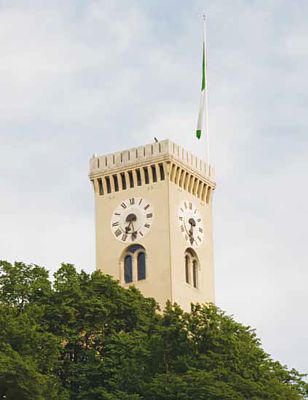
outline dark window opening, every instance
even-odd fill
[[[163,164],[159,164],[160,178],[162,180],[166,179],[165,178],[164,168]]]
[[[140,169],[136,169],[137,183],[138,186],[141,186],[142,184]]]
[[[144,169],[145,183],[145,184],[149,184],[149,175],[148,168],[146,167],[142,168]]]
[[[99,194],[102,195],[104,194],[102,179],[100,177],[98,180],[99,190]]]
[[[114,187],[116,192],[120,191],[119,190],[118,179],[117,175],[113,175]]]
[[[151,165],[152,174],[153,180],[153,182],[157,182],[157,178],[156,169],[155,165]]]
[[[185,257],[185,277],[186,283],[190,283],[189,274],[189,258],[187,254]]]
[[[124,277],[125,283],[131,283],[133,280],[133,275],[132,260],[132,256],[130,255],[126,255],[124,259]]]
[[[110,177],[105,177],[106,184],[107,188],[107,193],[111,193],[111,188]]]
[[[193,262],[193,285],[196,289],[197,287],[197,263],[195,259]]]
[[[138,280],[142,280],[146,279],[146,270],[145,257],[145,253],[141,252],[138,254],[137,261],[137,276]]]
[[[133,174],[132,171],[128,171],[129,180],[130,186],[130,188],[133,188],[134,186]]]
[[[122,173],[119,175],[121,176],[122,188],[124,190],[126,190],[127,186],[126,188],[126,180],[125,175],[126,174]]]

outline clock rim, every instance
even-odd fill
[[[130,245],[136,243],[143,240],[151,230],[154,222],[155,217],[154,208],[153,204],[146,198],[141,196],[131,196],[127,197],[121,201],[119,201],[118,205],[113,209],[110,220],[110,229],[113,237],[118,241],[124,244]],[[141,227],[143,228],[142,232],[143,234],[140,238],[140,236],[134,240],[130,238],[124,241],[120,239],[124,233],[122,226],[116,228],[121,229],[121,233],[118,237],[115,235],[116,227],[111,226],[115,222],[114,216],[117,211],[123,203],[127,205],[127,210],[129,210],[131,205],[126,203],[133,199],[138,200],[136,203],[140,200],[142,200],[139,204],[134,204],[134,206],[140,209],[145,214],[151,212],[152,216],[150,221],[148,221],[149,227],[144,230],[145,227]],[[146,211],[143,206],[139,206],[142,201],[144,204],[150,204]],[[138,231],[139,232],[140,228]]]
[[[177,215],[178,226],[180,229],[183,224],[184,226],[185,231],[180,230],[181,233],[185,241],[191,248],[195,249],[199,247],[203,244],[205,238],[204,229],[204,224],[202,216],[199,209],[195,203],[194,201],[186,199],[181,201],[178,206]],[[199,243],[195,240],[193,244],[190,243],[189,239],[186,239],[186,235],[188,234],[184,221],[180,221],[179,216],[180,218],[181,208],[183,208],[184,209],[183,213],[185,213],[185,209],[184,205],[185,202],[190,203],[192,203],[192,208],[194,208],[197,210],[197,214],[200,219],[201,219],[201,224],[200,224],[203,230],[201,234],[201,242]]]

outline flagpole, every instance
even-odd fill
[[[204,37],[205,55],[205,59],[206,79],[205,102],[205,130],[206,140],[205,138],[206,144],[206,158],[208,165],[209,168],[210,166],[210,140],[209,133],[208,112],[208,80],[207,59],[207,45],[206,36],[207,32],[206,27],[206,16],[204,13],[203,18],[203,33]]]

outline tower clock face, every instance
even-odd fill
[[[125,200],[120,204],[116,208],[113,212],[111,219],[111,230],[116,239],[124,243],[131,243],[142,239],[149,231],[153,223],[154,215],[153,207],[150,202],[143,198],[139,197],[133,197]]]
[[[204,228],[202,219],[198,210],[196,206],[190,201],[186,200],[181,203],[178,210],[178,221],[180,229],[186,241],[190,246],[195,248],[201,245],[203,241],[204,237]]]

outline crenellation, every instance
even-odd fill
[[[99,156],[94,155],[90,161],[90,176],[93,176],[109,174],[117,170],[140,167],[150,163],[154,164],[163,161],[173,162],[171,161],[173,160],[177,161],[212,182],[214,178],[214,172],[211,166],[204,161],[170,140],[165,140],[153,143],[123,151],[113,153],[105,155]]]
[[[115,156],[115,164],[117,165],[121,165],[122,161],[122,156],[121,152],[116,152],[114,156]]]
[[[106,156],[106,165],[111,167],[110,168],[114,167],[113,166],[113,154],[110,154]]]

